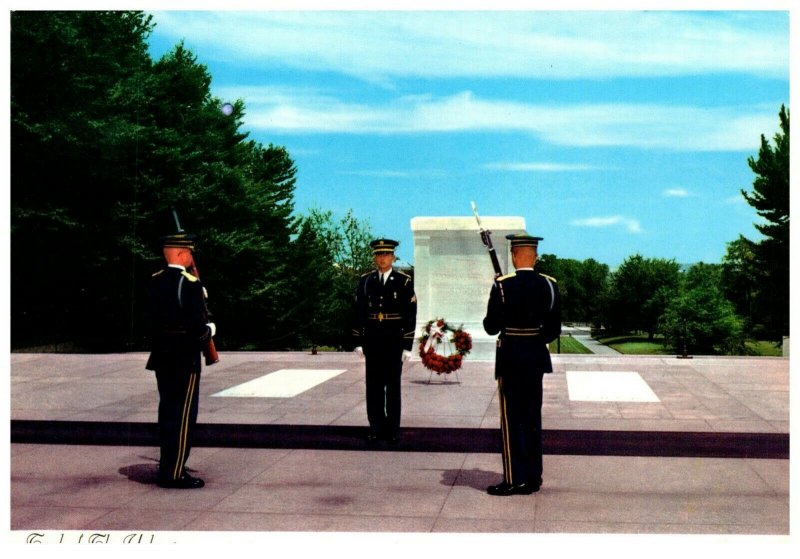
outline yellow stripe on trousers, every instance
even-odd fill
[[[502,376],[498,380],[498,391],[500,410],[500,418],[501,436],[504,479],[506,483],[513,484],[513,477],[511,459],[511,453],[507,412],[506,404],[506,400],[503,389]]]
[[[195,390],[197,373],[192,373],[190,376],[185,401],[181,418],[181,422],[179,434],[179,447],[173,473],[173,479],[178,479],[184,464],[186,456],[186,450],[188,438],[189,420],[190,420],[192,403]]]

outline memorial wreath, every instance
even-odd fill
[[[450,373],[459,369],[462,364],[463,357],[469,353],[472,348],[472,337],[463,329],[463,325],[455,329],[442,318],[428,321],[424,329],[424,333],[419,339],[419,354],[425,367],[439,374]],[[448,341],[454,346],[455,351],[447,356],[437,353],[436,349],[450,333]]]

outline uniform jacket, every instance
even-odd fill
[[[175,370],[182,373],[200,372],[200,354],[211,333],[208,323],[202,284],[198,278],[187,272],[177,268],[166,266],[151,276],[148,288],[151,307],[152,323],[152,349],[146,368],[152,370]]]
[[[496,358],[496,377],[514,374],[520,374],[519,371],[552,372],[552,365],[547,344],[558,338],[561,332],[560,298],[557,284],[554,279],[531,270],[522,270],[515,273],[497,278],[492,287],[486,315],[483,322],[485,331],[491,335],[499,334]]]
[[[417,305],[412,278],[406,274],[393,269],[383,286],[380,281],[380,276],[377,270],[362,275],[359,280],[355,298],[356,310],[352,333],[355,345],[364,347],[365,353],[376,344],[388,345],[396,345],[398,349],[412,350],[415,334]]]

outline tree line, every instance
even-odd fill
[[[339,346],[349,329],[346,304],[353,297],[347,285],[369,262],[370,225],[349,214],[340,219],[319,209],[299,217],[294,210],[296,166],[285,148],[252,141],[241,130],[246,108],[240,99],[229,116],[220,110],[222,102],[210,94],[211,75],[181,43],[156,61],[148,55],[147,39],[154,26],[152,17],[141,12],[64,12],[11,12],[11,348],[45,346],[112,351],[145,348],[148,328],[146,280],[162,263],[157,239],[176,230],[170,209],[176,208],[183,228],[199,235],[197,261],[210,290],[209,307],[220,327],[217,344],[222,349],[290,349],[319,341]]]
[[[762,134],[758,157],[748,157],[748,164],[755,175],[752,192],[741,190],[742,195],[763,220],[754,225],[763,237],[757,242],[742,236],[728,243],[725,256],[720,264],[698,263],[685,268],[674,260],[644,257],[638,254],[628,257],[615,272],[592,259],[583,262],[543,255],[538,266],[539,270],[559,278],[564,320],[585,323],[614,332],[645,332],[652,341],[657,333],[675,350],[706,354],[744,354],[747,340],[773,341],[778,345],[789,332],[789,111],[783,106],[779,110],[780,130],[775,134],[772,145]]]
[[[294,208],[297,167],[285,147],[255,142],[241,129],[247,112],[243,100],[233,101],[231,115],[220,110],[224,101],[211,95],[209,71],[182,43],[155,61],[149,54],[147,40],[156,23],[144,12],[90,11],[11,12],[11,267],[11,349],[42,347],[92,351],[142,350],[147,346],[148,319],[145,288],[148,276],[161,266],[158,237],[176,231],[170,210],[176,207],[183,228],[199,235],[196,261],[210,290],[209,306],[219,327],[216,343],[221,350],[286,350],[321,345],[347,349],[353,291],[358,276],[371,268],[372,224],[349,213],[339,217],[324,209],[313,209],[300,216]],[[610,328],[665,332],[693,325],[693,341],[717,346],[722,338],[735,345],[736,330],[777,339],[788,332],[788,111],[781,107],[781,130],[774,149],[763,137],[759,157],[748,161],[757,176],[752,193],[742,192],[767,223],[758,226],[765,239],[757,243],[743,237],[731,243],[724,263],[681,270],[676,263],[633,256],[614,272],[594,260],[579,262],[543,254],[540,268],[560,280],[566,320],[590,322]],[[700,313],[723,306],[712,319]]]

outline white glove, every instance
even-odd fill
[[[362,357],[364,356],[363,349],[361,346],[354,348],[354,353],[360,357]]]
[[[210,328],[211,332],[211,337],[214,337],[216,332],[216,328],[215,323],[211,322],[212,323],[207,323],[207,326]]]
[[[403,362],[406,362],[410,360],[412,356],[412,352],[408,350],[403,350],[402,359]]]

